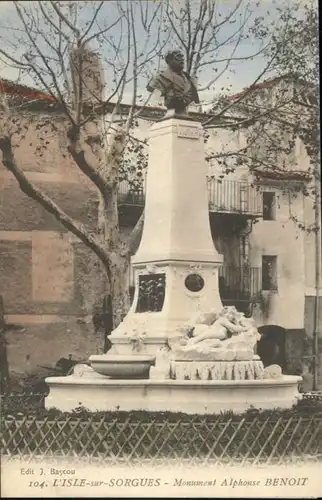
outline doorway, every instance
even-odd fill
[[[261,339],[257,342],[257,353],[260,357],[265,367],[274,364],[278,365],[284,370],[286,365],[285,344],[286,330],[280,326],[272,325],[268,325],[257,328],[261,335]]]

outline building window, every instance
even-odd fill
[[[276,218],[276,197],[274,192],[263,192],[263,220],[275,220]]]
[[[272,256],[266,255],[262,257],[262,291],[278,290],[277,283],[277,256]]]

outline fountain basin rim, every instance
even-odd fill
[[[143,355],[135,354],[131,355],[117,354],[105,354],[101,355],[93,355],[89,357],[89,362],[100,363],[104,363],[108,362],[115,363],[146,363],[148,362],[153,363],[155,360],[155,356],[151,355]]]
[[[71,375],[70,376],[56,377],[49,377],[45,379],[45,382],[50,383],[53,387],[55,384],[60,385],[108,385],[145,386],[174,386],[172,387],[183,386],[210,387],[216,387],[220,389],[243,387],[247,386],[262,387],[276,385],[280,386],[298,383],[302,381],[302,377],[297,375],[284,375],[278,379],[266,379],[244,380],[210,380],[206,381],[202,380],[163,380],[141,379],[111,379],[110,377],[93,379],[93,378],[78,377]]]

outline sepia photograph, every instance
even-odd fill
[[[322,495],[322,296],[319,29],[318,3],[314,0],[16,0],[0,2],[0,419],[1,497],[49,498],[92,497],[317,498]]]

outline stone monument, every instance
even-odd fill
[[[137,252],[132,259],[136,287],[133,303],[130,311],[122,323],[112,333],[109,340],[113,343],[111,353],[129,354],[132,350],[130,340],[140,336],[141,344],[141,351],[155,355],[159,347],[170,342],[181,333],[177,330],[191,320],[192,315],[215,309],[217,311],[223,309],[218,288],[218,268],[222,262],[222,256],[216,251],[212,239],[208,211],[208,199],[206,179],[207,168],[204,156],[204,142],[201,124],[181,118],[169,118],[156,123],[151,128],[149,147],[149,164],[146,185],[145,216],[142,238]],[[152,311],[144,305],[144,283],[148,283],[151,290],[158,290],[160,299]]]
[[[200,99],[190,77],[184,72],[182,55],[175,51],[165,56],[170,69],[158,75],[148,86],[151,91],[157,87],[163,94],[168,111],[163,119],[152,125],[150,133],[144,228],[139,248],[132,261],[135,277],[135,292],[131,309],[123,321],[110,335],[112,347],[106,354],[89,356],[90,368],[77,368],[72,376],[47,378],[50,391],[45,403],[48,408],[53,406],[66,411],[81,405],[91,410],[124,410],[181,411],[191,413],[209,413],[227,410],[243,411],[251,406],[259,408],[291,407],[298,397],[298,384],[300,377],[282,375],[279,369],[265,370],[255,350],[259,334],[253,320],[244,316],[233,307],[223,307],[219,294],[218,269],[222,262],[222,257],[215,249],[210,229],[203,131],[201,124],[191,119],[186,110],[189,103]]]

